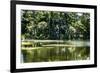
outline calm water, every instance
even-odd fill
[[[28,46],[22,46],[22,48],[21,53],[22,51],[21,61],[25,63],[30,62],[44,62],[59,61],[65,61],[80,60],[86,60],[90,58],[90,46],[89,41],[66,41],[68,42],[64,41],[66,42],[41,42],[35,43],[35,46],[33,42],[32,45]]]

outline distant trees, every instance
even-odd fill
[[[22,39],[42,39],[40,40],[44,39],[44,40],[48,39],[55,40],[53,39],[58,40],[78,40],[76,39],[81,40],[89,40],[90,38],[90,15],[89,13],[85,13],[71,12],[65,12],[49,11],[42,11],[26,10],[22,10],[21,13],[21,29]]]

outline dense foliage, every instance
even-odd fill
[[[21,46],[22,49],[21,50],[23,58],[23,62],[42,62],[57,61],[61,61],[78,60],[85,60],[90,59],[90,45],[89,47],[90,39],[90,15],[89,13],[71,12],[67,12],[49,11],[42,11],[26,10],[22,10],[21,13],[21,37],[22,41]]]
[[[49,11],[38,11],[26,10],[22,10],[21,13],[22,14],[21,17],[22,20],[21,21],[22,31],[21,29],[22,35],[22,39],[36,39],[45,40],[49,39],[54,40],[54,39],[56,40],[60,39],[61,40],[89,40],[90,38],[90,14],[88,13],[71,12],[65,12]]]

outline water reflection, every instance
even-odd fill
[[[59,61],[65,61],[80,60],[86,60],[90,58],[90,51],[89,42],[85,41],[70,41],[68,42],[53,42],[55,43],[51,42],[45,42],[47,43],[43,42],[45,43],[41,42],[35,43],[35,46],[32,42],[32,45],[28,46],[25,46],[25,43],[24,46],[22,46],[22,53],[23,61],[21,61],[26,63],[29,62],[44,62]]]

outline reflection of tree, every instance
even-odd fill
[[[72,43],[66,43],[66,40],[89,40],[90,38],[90,14],[88,13],[70,12],[65,12],[47,11],[40,11],[26,10],[22,10],[21,13],[21,33],[22,39],[45,40],[61,40],[64,42],[43,42],[36,42],[36,43],[31,41],[31,42],[29,41],[25,42],[27,41],[22,42],[22,53],[23,53],[25,63],[26,62],[31,62],[52,61],[56,61],[73,60],[87,60],[85,59],[89,58],[90,52],[90,47],[73,47],[74,44]],[[54,45],[55,43],[55,45],[59,44],[66,45],[73,45],[70,47],[63,47],[65,46],[59,47],[54,46],[50,47],[43,47],[43,45],[51,45],[49,44]],[[30,48],[36,48],[30,50],[29,51],[29,47]],[[28,46],[28,47],[23,46],[23,42],[24,44],[24,45]],[[26,49],[28,48],[28,49],[27,51]],[[30,43],[27,43],[28,42]]]
[[[22,50],[24,57],[24,62],[43,62],[47,61],[45,62],[54,61],[63,61],[78,60],[85,60],[89,59],[90,55],[88,54],[90,54],[90,50],[89,47],[83,47],[85,48],[81,47],[51,47],[49,48],[43,47],[40,49],[36,48],[38,49],[26,50]]]
[[[22,13],[21,18],[21,22],[22,28],[21,33],[22,31],[22,39],[45,39],[43,40],[50,39],[55,39],[59,40],[57,39],[64,40],[73,40],[82,39],[80,40],[86,39],[86,40],[88,39],[89,41],[90,35],[90,17],[89,13],[85,13],[71,12],[58,12],[54,11],[56,12],[50,11],[38,11],[26,10],[22,10],[21,15]]]

